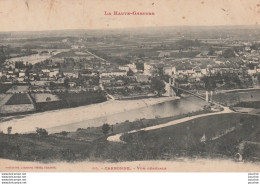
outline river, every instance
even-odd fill
[[[132,121],[143,118],[146,119],[160,118],[174,116],[202,110],[206,102],[202,100],[195,97],[188,97],[180,99],[169,101],[153,105],[148,105],[145,107],[138,108],[133,110],[121,112],[120,113],[112,114],[107,116],[103,116],[98,118],[92,119],[87,120],[76,123],[60,126],[54,127],[47,130],[52,133],[56,132],[67,131],[74,131],[80,128],[95,127],[100,126],[105,123],[112,124],[121,123],[127,120]]]
[[[12,126],[12,133],[20,133],[35,132],[35,128],[37,127],[46,129],[49,133],[55,133],[63,131],[75,131],[79,128],[96,127],[100,126],[105,123],[111,124],[110,125],[123,122],[127,120],[132,121],[139,119],[145,118],[147,119],[159,117],[168,117],[187,113],[202,110],[206,102],[195,97],[187,97],[179,99],[165,97],[163,98],[154,98],[134,100],[124,100],[120,101],[114,100],[101,103],[73,108],[63,109],[39,113],[31,114],[19,119],[13,119],[0,123],[0,130],[5,132],[9,126]]]

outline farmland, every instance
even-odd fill
[[[36,103],[45,102],[59,101],[61,99],[57,98],[59,97],[55,95],[50,93],[35,93],[37,94],[32,94],[32,97],[35,99]]]

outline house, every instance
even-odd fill
[[[60,84],[64,83],[65,79],[66,78],[58,78],[56,82],[54,83]]]
[[[254,69],[248,69],[247,71],[249,75],[252,75],[257,73],[257,69],[255,65]]]
[[[130,68],[128,69],[131,69],[135,74],[137,72],[136,65],[135,63],[131,63],[131,64],[126,65]]]
[[[52,77],[56,77],[59,72],[59,69],[52,69],[54,70],[50,70],[49,76]]]
[[[174,69],[175,70],[177,75],[185,75],[189,76],[193,74],[194,72],[192,68],[176,68],[176,70]]]
[[[173,67],[171,66],[164,66],[163,69],[163,74],[165,75],[169,75],[170,77],[173,73]]]
[[[78,78],[79,75],[78,72],[71,71],[73,72],[63,72],[64,76],[68,77],[77,78]]]
[[[48,81],[48,77],[42,77],[41,76],[40,81]]]
[[[13,71],[8,71],[6,75],[7,79],[12,78],[16,78],[17,77],[16,74],[15,75]]]
[[[49,73],[51,71],[48,69],[42,69],[41,71],[44,73]]]
[[[124,82],[121,80],[117,80],[116,83],[118,85],[124,85]]]
[[[25,75],[25,72],[21,71],[20,73],[19,71],[19,78],[22,77],[26,76]]]
[[[251,51],[251,48],[248,46],[246,46],[245,49],[245,51]]]
[[[16,79],[18,80],[16,81],[20,82],[24,82],[24,78],[22,77],[20,77]]]
[[[144,70],[150,70],[154,67],[153,66],[146,63],[144,63]]]
[[[112,70],[111,72],[107,72],[106,70],[106,72],[102,72],[100,75],[101,77],[114,76],[126,76],[127,74],[127,72],[126,71],[118,70]]]
[[[159,58],[166,57],[170,57],[171,53],[172,52],[166,51],[161,51],[158,56]]]
[[[79,46],[77,45],[72,45],[71,48],[74,49],[79,49]]]
[[[195,67],[194,69],[193,67],[193,73],[189,74],[192,75],[190,76],[196,79],[196,80],[200,80],[197,78],[201,78],[202,76],[201,69],[199,67]]]
[[[68,85],[71,87],[75,87],[76,86],[76,82],[68,82]]]
[[[101,79],[103,84],[110,84],[111,83],[111,79],[109,78],[103,78]]]
[[[152,76],[153,68],[153,66],[146,63],[144,63],[144,69],[143,74],[148,76]]]
[[[119,66],[119,70],[128,71],[129,71],[129,66]]]
[[[206,68],[202,68],[201,71],[201,72],[203,75],[207,75],[208,74],[208,70]]]

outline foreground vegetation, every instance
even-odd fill
[[[259,145],[260,139],[259,132],[260,128],[259,121],[259,116],[232,113],[234,114],[215,115],[201,118],[172,126],[146,132],[142,131],[136,133],[123,135],[122,139],[126,142],[126,144],[110,142],[106,140],[107,136],[114,134],[157,124],[167,122],[174,119],[174,117],[150,120],[141,120],[133,122],[127,122],[107,128],[106,126],[86,129],[80,129],[76,132],[62,132],[59,134],[46,135],[46,131],[43,135],[39,131],[34,134],[16,134],[14,135],[0,134],[0,157],[3,158],[18,160],[52,162],[53,161],[80,161],[84,160],[97,161],[125,161],[159,159],[175,159],[181,157],[195,157],[228,158],[233,158],[236,153],[241,153],[246,161],[259,161],[260,155],[260,150]],[[243,149],[239,148],[241,144],[245,145]],[[254,144],[247,143],[252,141]]]

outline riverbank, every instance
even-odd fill
[[[119,101],[115,100],[107,101],[102,103],[72,108],[57,110],[49,111],[40,113],[32,114],[22,117],[18,119],[13,119],[6,121],[0,123],[0,130],[6,133],[8,127],[12,126],[12,133],[23,133],[34,132],[36,127],[47,129],[49,128],[81,122],[110,115],[128,111],[148,106],[158,104],[169,101],[175,100],[175,97],[161,97],[157,98],[153,98],[134,100],[127,100]]]
[[[110,128],[108,132],[109,135],[115,135],[130,131],[137,130],[147,127],[152,127],[156,125],[164,124],[172,121],[175,120],[191,116],[199,115],[200,114],[204,114],[212,112],[211,110],[207,109],[203,110],[202,110],[191,113],[178,115],[167,117],[162,118],[146,119],[140,119],[133,121],[126,120],[125,122],[119,123],[112,125],[110,125]],[[90,142],[101,138],[104,137],[104,132],[103,134],[102,127],[103,125],[96,127],[89,127],[85,129],[83,128],[79,128],[75,131],[70,132],[62,131],[63,132],[52,134],[57,136],[59,136],[57,137],[63,136],[66,138],[71,138],[73,139],[82,141],[82,140]]]

